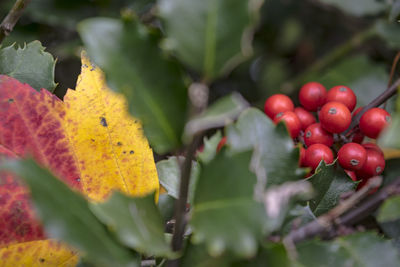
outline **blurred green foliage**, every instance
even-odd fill
[[[362,55],[372,68],[377,67],[388,73],[393,58],[399,45],[400,30],[397,20],[399,13],[399,1],[353,0],[340,1],[326,0],[299,1],[293,0],[269,0],[264,3],[261,12],[261,20],[256,30],[253,43],[254,49],[253,55],[227,75],[213,83],[210,98],[210,102],[233,91],[239,91],[253,104],[261,106],[265,98],[274,93],[287,90],[294,94],[303,81],[297,78],[319,60],[367,29],[372,28],[376,31],[360,43],[351,45],[349,49],[321,68],[313,69],[312,76],[316,78],[332,76],[331,69],[335,64],[335,74],[339,68],[348,66],[343,62],[354,56]],[[62,96],[68,87],[73,88],[80,69],[79,57],[82,44],[76,30],[76,24],[85,18],[96,16],[119,17],[121,13],[134,13],[143,21],[157,27],[161,27],[154,8],[154,0],[36,0],[31,2],[12,34],[3,42],[3,47],[15,42],[21,44],[38,39],[58,60],[56,67],[56,82],[60,84],[56,89],[56,94]],[[5,0],[0,2],[0,16],[4,18],[14,0]],[[363,62],[359,61],[353,66],[354,72],[365,67]],[[351,85],[358,82],[346,78],[342,81],[337,79],[336,83],[345,83]],[[383,86],[382,82],[374,81],[374,86]],[[357,94],[361,96],[363,89],[356,88]],[[380,25],[374,25],[381,19]],[[326,85],[331,86],[330,82]]]

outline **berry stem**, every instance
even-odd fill
[[[27,5],[28,5],[31,0],[17,0],[14,5],[9,12],[0,25],[0,45],[4,39],[11,33],[14,27],[22,15],[23,11]]]
[[[380,95],[377,97],[367,105],[355,116],[354,116],[350,125],[346,131],[342,134],[346,135],[350,132],[351,132],[353,128],[357,126],[362,115],[367,111],[372,108],[377,107],[381,105],[386,102],[386,101],[397,93],[397,89],[400,85],[400,78],[398,78],[395,82]]]

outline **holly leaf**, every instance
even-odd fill
[[[227,143],[233,151],[242,151],[255,148],[260,158],[258,168],[267,176],[266,186],[281,184],[287,181],[300,180],[306,172],[298,167],[299,157],[299,150],[295,146],[287,131],[285,125],[281,123],[276,126],[267,116],[257,109],[249,108],[240,115],[238,121],[234,124],[230,125],[226,127]]]
[[[78,80],[76,90],[68,90],[63,102],[45,90],[37,92],[28,85],[23,84],[12,78],[0,75],[0,139],[0,143],[17,155],[23,157],[30,154],[41,164],[48,167],[59,177],[72,187],[83,192],[93,200],[102,200],[109,194],[112,189],[117,189],[132,195],[143,195],[159,188],[158,180],[152,152],[146,140],[143,135],[140,122],[136,119],[129,116],[126,110],[126,102],[122,96],[110,91],[105,85],[104,74],[83,55],[82,62],[82,73]]]
[[[261,203],[256,202],[253,195],[254,187],[256,183],[256,176],[249,170],[249,166],[251,157],[251,152],[245,152],[234,155],[229,155],[225,149],[218,153],[214,160],[203,166],[196,188],[196,192],[192,207],[192,220],[189,222],[193,230],[193,235],[191,241],[196,244],[205,242],[207,251],[213,257],[221,256],[226,250],[242,257],[250,257],[256,254],[257,248],[257,241],[262,235],[262,226],[265,219],[265,211]]]
[[[64,241],[83,252],[85,256],[92,262],[101,265],[123,266],[134,265],[139,266],[139,257],[124,247],[114,240],[101,223],[90,211],[87,201],[80,195],[74,192],[64,183],[53,176],[50,172],[36,164],[33,160],[29,159],[24,160],[9,162],[3,166],[15,173],[25,181],[29,186],[34,203],[37,211],[49,236]],[[67,209],[59,208],[65,206],[70,207]]]
[[[376,218],[384,233],[388,236],[394,239],[399,243],[400,237],[400,196],[394,196],[387,199],[380,208],[377,214]]]
[[[159,161],[156,165],[159,179],[160,183],[166,190],[169,195],[177,199],[179,198],[179,188],[180,184],[181,172],[180,164],[177,157],[171,157],[168,159]],[[200,172],[200,166],[196,162],[192,162],[192,168],[189,187],[189,191],[188,200],[190,204],[192,201],[196,183],[198,179]],[[183,163],[185,157],[179,157],[179,161]]]
[[[244,260],[236,262],[230,266],[235,267],[252,267],[273,266],[284,266],[289,267],[291,266],[296,267],[292,263],[283,244],[275,243],[267,243],[262,246],[257,255],[253,258],[249,260]]]
[[[116,191],[106,202],[100,203],[94,203],[90,204],[90,208],[100,221],[107,225],[111,232],[113,232],[121,243],[135,250],[147,255],[164,256],[169,257],[173,255],[169,245],[164,238],[164,228],[161,215],[154,201],[155,194],[151,194],[140,198],[130,198]]]
[[[39,41],[34,41],[29,43],[22,48],[19,47],[15,44],[0,49],[0,73],[18,79],[20,82],[28,84],[38,91],[42,88],[44,88],[51,92],[53,92],[56,86],[54,79],[55,61],[53,57],[50,53],[46,52],[44,48]]]
[[[318,216],[325,213],[337,205],[340,199],[340,195],[346,192],[353,190],[355,187],[356,183],[351,180],[343,170],[334,163],[327,165],[322,160],[314,175],[307,179],[312,185],[314,189],[315,193],[314,198],[310,200],[309,204],[311,209],[316,216]]]
[[[250,56],[252,52],[251,44],[254,27],[257,21],[258,16],[258,12],[263,2],[262,0],[252,0],[248,1],[234,0],[209,0],[205,1],[189,0],[159,0],[160,15],[164,22],[167,36],[166,46],[173,50],[181,61],[198,72],[204,77],[209,80],[225,75],[228,72],[239,63]]]
[[[127,21],[123,22],[119,20],[106,18],[95,18],[85,20],[79,24],[78,30],[91,58],[105,71],[109,83],[112,88],[126,96],[131,114],[140,119],[143,124],[145,134],[156,153],[162,154],[179,147],[186,117],[187,91],[178,65],[172,61],[165,58],[158,46],[158,37],[151,33],[142,25],[133,21]]]
[[[397,19],[400,14],[400,0],[395,0],[392,5],[389,16],[389,20],[393,22],[394,21]]]
[[[249,105],[245,99],[238,93],[234,93],[230,95],[222,98],[218,100],[210,106],[203,112],[199,115],[192,119],[186,124],[185,129],[185,137],[191,137],[197,133],[203,131],[215,128],[223,127],[228,123],[235,120],[239,116],[242,111],[246,109]]]
[[[204,148],[203,146],[203,151],[198,153],[197,157],[201,162],[206,164],[210,162],[215,156],[217,152],[217,149],[218,145],[222,138],[222,135],[220,131],[217,131],[216,133],[209,138],[205,137],[204,136],[203,142]]]
[[[374,0],[363,0],[362,4],[357,0],[318,0],[324,4],[331,5],[336,7],[340,9],[344,12],[349,14],[352,15],[360,17],[360,16],[373,15],[379,14],[387,8],[387,5],[383,2],[378,1]]]
[[[373,29],[378,36],[385,40],[388,46],[393,49],[398,49],[400,46],[400,36],[399,38],[400,31],[398,27],[398,22],[391,23],[386,21],[387,20],[378,20],[375,24]]]
[[[330,267],[331,266],[363,266],[367,267],[384,266],[399,266],[400,262],[399,254],[397,250],[391,242],[380,237],[376,234],[371,232],[367,233],[358,233],[343,237],[339,237],[333,241],[328,242],[316,241],[309,241],[301,243],[296,246],[298,254],[298,261],[305,266],[311,267],[324,266]]]
[[[189,242],[185,249],[180,263],[182,267],[227,267],[231,266],[230,262],[231,263],[233,259],[232,255],[224,255],[216,257],[213,257],[209,255],[205,246],[203,245],[194,245]]]

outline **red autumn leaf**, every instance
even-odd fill
[[[12,244],[31,241],[45,239],[42,227],[33,212],[32,205],[29,198],[29,193],[26,188],[19,182],[13,174],[5,171],[0,171],[0,247],[8,246]],[[17,157],[10,151],[0,144],[0,164],[3,160]]]

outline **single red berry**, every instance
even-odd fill
[[[227,139],[225,135],[220,141],[217,146],[217,147],[216,151],[219,152],[226,143]]]
[[[325,163],[329,164],[333,162],[334,158],[333,154],[331,150],[328,146],[321,144],[314,144],[312,145],[306,149],[305,160],[305,165],[312,168],[312,170],[315,170],[318,166],[321,160],[325,160]]]
[[[304,134],[304,141],[307,146],[308,147],[314,144],[323,144],[329,147],[333,145],[334,140],[332,134],[323,129],[320,123],[314,123],[307,127]]]
[[[295,113],[291,111],[285,111],[287,112],[280,113],[276,115],[274,119],[274,123],[276,124],[281,121],[284,121],[289,132],[291,137],[294,138],[296,138],[299,134],[301,129],[301,125],[300,121]]]
[[[351,114],[348,108],[343,104],[339,102],[329,102],[324,105],[320,111],[319,115],[319,119],[321,124],[323,128],[329,132],[334,133],[340,133],[347,129],[351,122]]]
[[[367,157],[365,162],[362,168],[356,172],[357,177],[361,178],[363,179],[372,177],[378,175],[382,173],[385,167],[385,161],[383,155],[382,155],[377,151],[373,149],[368,149],[366,150],[367,154]]]
[[[344,170],[347,175],[354,181],[358,181],[356,174],[354,171],[346,170]]]
[[[381,157],[384,157],[384,153],[382,149],[377,145],[373,143],[367,142],[369,143],[365,143],[361,145],[367,150],[370,149],[374,150],[378,152],[383,156]]]
[[[345,169],[353,171],[358,170],[360,170],[363,166],[366,160],[367,156],[367,152],[365,148],[359,144],[355,143],[347,143],[340,148],[338,152],[338,161],[341,166]]]
[[[328,91],[326,101],[328,102],[337,101],[335,102],[340,102],[347,106],[351,113],[352,110],[353,111],[356,105],[357,99],[356,95],[354,93],[349,87],[340,85],[332,88]]]
[[[310,125],[316,122],[316,119],[312,113],[308,111],[301,107],[296,107],[294,110],[295,113],[298,117],[301,123],[302,130],[304,130]]]
[[[317,111],[318,108],[322,106],[326,103],[326,100],[327,92],[325,88],[322,84],[315,82],[309,82],[302,86],[299,93],[299,100],[301,104],[306,110],[311,111]]]
[[[275,116],[279,113],[287,111],[293,111],[294,107],[294,105],[292,101],[288,96],[281,94],[275,94],[270,97],[265,101],[264,110],[266,115],[273,120]]]
[[[389,113],[385,110],[381,108],[372,108],[364,113],[361,118],[360,121],[359,126],[362,132],[367,136],[371,138],[377,138],[384,128],[388,126],[391,120],[391,117]]]

